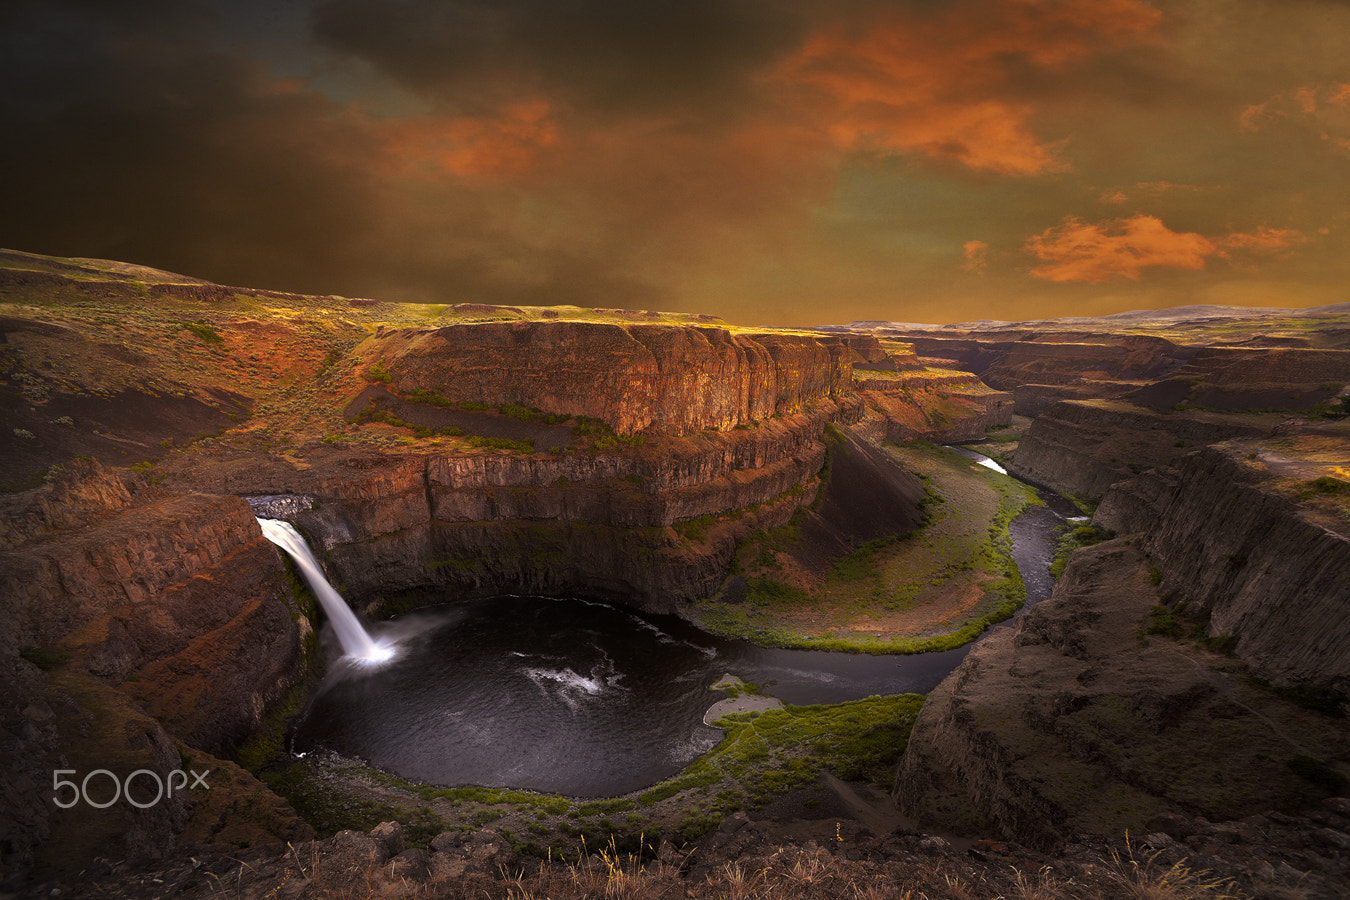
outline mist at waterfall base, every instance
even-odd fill
[[[413,781],[431,784],[523,788],[578,797],[611,797],[647,787],[675,774],[719,742],[722,732],[703,723],[704,712],[722,696],[709,689],[724,674],[733,674],[791,705],[836,703],[878,695],[930,692],[962,661],[972,645],[942,652],[897,656],[772,649],[714,637],[677,618],[647,616],[611,606],[574,599],[508,596],[431,606],[372,626],[375,642],[398,652],[379,666],[360,665],[347,655],[335,661],[291,733],[294,752],[326,750],[361,759]],[[1078,518],[1072,503],[1049,491],[1037,490],[1046,506],[1028,506],[1009,526],[1013,557],[1024,577],[1027,607],[1049,596],[1054,584],[1047,571],[1065,522]]]

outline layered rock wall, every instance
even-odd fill
[[[659,448],[594,454],[522,456],[513,453],[350,460],[349,473],[312,484],[316,508],[298,513],[295,520],[327,557],[331,579],[353,597],[370,597],[404,589],[433,587],[487,594],[504,591],[585,592],[651,611],[667,612],[713,593],[725,573],[734,540],[743,530],[783,524],[797,506],[810,501],[826,453],[820,436],[838,408],[826,402],[806,414],[769,420],[751,428],[672,439]],[[705,539],[687,536],[671,526],[697,519],[724,520],[729,527]]]
[[[1259,424],[1222,418],[1160,413],[1119,402],[1099,401],[1066,401],[1057,403],[1034,421],[1020,442],[1009,470],[1016,476],[1061,492],[1100,499],[1111,485],[1147,468],[1170,463],[1198,446],[1238,437],[1261,435],[1266,430]]]
[[[916,355],[921,358],[947,361],[957,368],[980,375],[998,360],[1014,342],[1010,340],[1000,342],[984,341],[972,338],[954,338],[932,337],[919,333],[888,331],[888,335],[911,343]]]
[[[802,410],[819,401],[840,399],[849,392],[853,352],[842,338],[774,333],[738,334],[716,327],[568,322],[517,322],[455,325],[433,330],[382,331],[362,350],[370,360],[381,359],[398,391],[427,390],[452,400],[521,405],[553,413],[601,418],[622,435],[645,430],[679,434],[710,428],[724,429]]]
[[[1061,385],[1077,384],[1086,379],[1103,381],[1155,379],[1175,370],[1190,352],[1164,339],[1147,337],[1129,337],[1103,342],[1073,342],[1070,336],[1049,336],[1042,340],[1013,342],[982,374],[982,378],[993,387],[1010,390],[1024,384]]]
[[[863,373],[855,381],[868,409],[869,417],[876,420],[875,438],[900,443],[918,437],[942,443],[982,440],[988,428],[1011,424],[1013,412],[1012,394],[992,390],[978,379],[964,372],[946,372],[931,370],[899,371],[894,376],[880,377]]]
[[[929,696],[912,730],[893,791],[900,809],[920,824],[980,836],[993,828],[1012,840],[1048,847],[1079,834],[1141,833],[1154,815],[1173,811],[1228,821],[1278,806],[1316,802],[1323,789],[1299,777],[1286,763],[1299,753],[1342,766],[1349,762],[1342,721],[1308,711],[1228,672],[1233,661],[1186,642],[1144,633],[1147,616],[1159,597],[1140,547],[1123,538],[1076,552],[1049,599],[1031,608],[1012,628],[995,628]]]
[[[1329,401],[1350,383],[1350,351],[1326,349],[1209,347],[1200,350],[1169,378],[1141,388],[1129,395],[1137,403],[1159,409],[1194,407],[1228,411],[1270,409],[1303,411]]]
[[[1303,385],[1316,385],[1326,382],[1344,385],[1350,378],[1350,350],[1295,348],[1251,348],[1207,347],[1196,352],[1185,365],[1173,373],[1175,378],[1202,381],[1213,385],[1244,386],[1256,384]]]
[[[1140,387],[1139,382],[1124,382],[1085,379],[1079,382],[1068,384],[1045,384],[1031,383],[1019,384],[1012,388],[1014,400],[1014,412],[1019,415],[1035,418],[1048,410],[1056,403],[1063,400],[1117,399],[1125,396]]]
[[[301,628],[278,553],[262,536],[248,506],[239,497],[191,495],[121,509],[87,528],[53,535],[0,554],[0,587],[8,624],[2,641],[11,649],[48,646],[77,658],[82,669],[114,685],[135,674],[138,691],[155,697],[160,719],[184,739],[207,748],[241,737],[257,725],[263,707],[283,689],[299,663]],[[170,683],[191,681],[190,697],[176,705],[162,695]]]
[[[1162,592],[1196,605],[1208,613],[1208,633],[1236,637],[1234,652],[1272,681],[1350,691],[1350,539],[1307,516],[1292,499],[1271,489],[1263,465],[1232,449],[1221,446],[1203,449],[1185,460],[1177,483],[1164,505],[1158,523],[1146,533],[1142,541],[1163,573]]]
[[[1113,533],[1122,535],[1140,532],[1150,529],[1158,522],[1163,510],[1172,499],[1178,480],[1177,472],[1170,467],[1157,467],[1142,475],[1112,484],[1093,513],[1092,524]]]
[[[10,531],[10,547],[0,554],[0,611],[7,625],[0,635],[0,686],[18,721],[3,717],[19,740],[0,746],[0,764],[12,779],[0,803],[0,822],[21,823],[21,834],[0,840],[0,857],[6,868],[25,868],[42,861],[55,866],[96,855],[158,855],[167,852],[187,820],[186,796],[140,808],[122,802],[100,810],[84,804],[62,811],[51,802],[52,770],[108,770],[121,780],[140,768],[163,777],[182,765],[175,739],[198,748],[218,748],[245,737],[257,727],[265,709],[296,681],[302,664],[302,637],[309,628],[276,549],[264,539],[246,503],[236,496],[133,496],[109,473],[89,461],[71,466],[58,483],[41,489],[27,528]]]
[[[0,550],[12,549],[37,537],[64,529],[76,528],[94,522],[111,511],[124,508],[131,503],[130,493],[119,479],[90,458],[71,460],[47,487],[6,498],[0,518]]]

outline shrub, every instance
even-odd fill
[[[1109,533],[1098,527],[1090,525],[1081,525],[1070,530],[1061,538],[1049,570],[1052,577],[1058,579],[1062,574],[1067,565],[1069,559],[1076,550],[1097,544],[1109,538]]]
[[[1329,476],[1323,476],[1308,482],[1312,492],[1320,494],[1337,495],[1350,494],[1350,482],[1343,481]]]
[[[861,545],[848,555],[832,562],[833,575],[841,581],[856,581],[875,574],[877,570],[876,556],[880,552],[898,541],[898,536],[872,540]]]
[[[1332,718],[1345,718],[1345,705],[1348,699],[1345,695],[1332,689],[1301,685],[1292,686],[1276,685],[1258,676],[1248,676],[1247,681],[1254,686],[1270,691],[1285,700],[1305,709]]]
[[[1184,635],[1185,631],[1183,623],[1170,608],[1160,605],[1154,605],[1141,624],[1141,634],[1156,634],[1179,639]]]
[[[674,523],[673,527],[676,532],[692,541],[704,542],[706,537],[706,530],[714,524],[715,520],[713,516],[705,514],[699,517]]]
[[[501,413],[511,418],[524,422],[529,422],[539,417],[540,413],[536,410],[531,409],[519,404],[509,403],[498,407]]]
[[[1199,637],[1198,643],[1206,649],[1227,656],[1234,656],[1239,640],[1237,636],[1232,634],[1219,634],[1219,635]]]
[[[417,387],[410,389],[409,398],[414,402],[426,404],[442,408],[448,408],[456,406],[454,402],[435,392],[429,391]]]
[[[182,328],[190,332],[207,343],[212,344],[218,344],[223,343],[224,338],[210,325],[204,322],[198,321],[182,323]]]
[[[1350,417],[1350,396],[1345,396],[1332,401],[1317,404],[1314,408],[1312,415],[1316,417],[1335,419]]]

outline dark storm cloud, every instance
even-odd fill
[[[1163,0],[630,0],[127,0],[0,3],[0,167],[0,245],[64,255],[117,257],[234,284],[405,300],[648,306],[716,312],[744,322],[780,323],[865,318],[985,317],[1019,290],[1030,308],[1089,284],[1129,282],[1151,290],[1168,277],[1307,266],[1314,251],[1329,261],[1347,229],[1335,190],[1307,190],[1340,177],[1348,147],[1344,4]]]
[[[65,255],[98,255],[139,261],[233,283],[252,281],[270,287],[339,285],[325,273],[342,270],[350,248],[360,239],[377,197],[365,174],[374,144],[358,130],[347,128],[325,99],[272,79],[255,62],[214,45],[198,30],[210,11],[179,4],[170,15],[153,3],[113,4],[35,4],[10,24],[0,56],[0,111],[9,137],[0,143],[0,167],[6,174],[6,189],[0,196],[0,245]]]
[[[799,39],[804,25],[788,4],[763,0],[578,0],[451,0],[319,0],[311,11],[316,35],[333,47],[363,59],[415,91],[432,97],[452,108],[473,111],[519,96],[544,96],[592,110],[615,113],[658,112],[697,107],[702,116],[746,98],[748,79]]]

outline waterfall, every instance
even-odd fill
[[[345,655],[369,661],[386,660],[392,653],[391,649],[376,643],[365,631],[345,600],[327,581],[318,563],[303,538],[289,522],[258,517],[258,522],[265,537],[281,548],[292,558],[321,604],[334,628]]]

